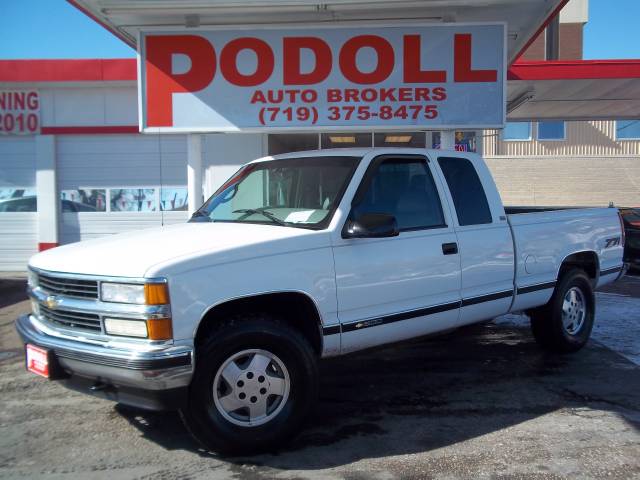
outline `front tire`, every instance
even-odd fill
[[[316,356],[304,336],[278,319],[265,314],[233,317],[212,333],[197,350],[196,366],[187,404],[180,412],[185,424],[194,437],[207,449],[225,454],[247,454],[276,449],[295,435],[314,404],[317,394],[318,373]]]
[[[554,293],[547,305],[531,312],[531,328],[536,341],[546,350],[562,353],[569,353],[578,351],[588,342],[593,326],[595,314],[595,298],[591,282],[585,272],[579,269],[572,269],[565,272],[556,286]]]

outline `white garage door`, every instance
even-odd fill
[[[33,136],[17,137],[1,136],[0,141],[0,271],[21,271],[25,270],[29,257],[37,252],[37,224],[35,179],[36,173],[35,141]]]
[[[62,200],[61,229],[61,243],[69,243],[116,233],[187,221],[187,167],[186,138],[182,135],[135,135],[94,135],[61,136],[57,138],[58,186]]]

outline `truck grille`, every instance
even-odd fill
[[[101,333],[102,330],[99,316],[94,314],[75,312],[62,310],[53,310],[41,304],[39,306],[40,314],[45,320],[53,324],[67,328],[74,329],[79,329],[94,332]]]
[[[51,276],[44,274],[38,274],[38,286],[44,291],[56,295],[87,299],[98,299],[98,282],[93,280],[83,280],[71,278],[63,278]]]

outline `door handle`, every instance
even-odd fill
[[[444,255],[448,255],[457,254],[458,252],[458,247],[457,243],[453,242],[451,243],[446,243],[442,244],[442,251]]]

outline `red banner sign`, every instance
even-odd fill
[[[39,114],[40,100],[38,91],[34,90],[0,90],[0,134],[36,134],[40,132],[40,118]]]

